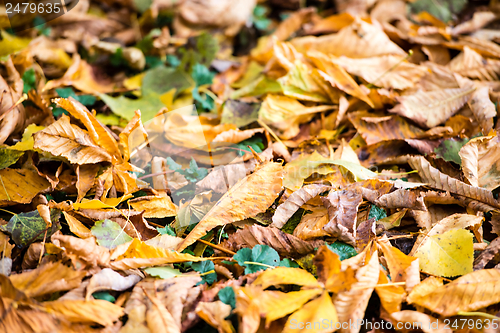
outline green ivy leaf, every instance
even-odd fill
[[[240,149],[246,151],[250,153],[251,153],[251,150],[247,147],[250,146],[256,153],[261,153],[265,148],[261,137],[255,136],[253,137],[245,140],[235,145]],[[243,156],[244,154],[243,152],[239,151],[238,152],[239,156]]]
[[[163,227],[165,228],[158,227],[156,228],[158,232],[162,235],[167,235],[174,236],[175,238],[176,234],[172,227],[168,226]]]
[[[182,169],[182,166],[174,161],[171,157],[167,157],[166,161],[169,169],[173,171],[178,172],[184,176],[188,181],[192,182],[196,182],[204,178],[208,175],[208,170],[205,168],[199,168],[193,157],[191,160],[189,166],[190,167],[186,169]]]
[[[23,93],[27,93],[31,90],[35,90],[36,88],[36,77],[35,72],[33,68],[29,68],[31,69],[26,70],[23,75],[22,78],[24,84],[23,87]]]
[[[358,255],[357,254],[356,250],[352,246],[342,242],[338,241],[335,242],[327,245],[328,248],[339,256],[340,260],[344,260],[352,257],[356,255]]]
[[[297,263],[292,260],[288,258],[282,259],[279,265],[281,267],[299,268],[300,267]]]
[[[112,249],[116,247],[121,244],[131,241],[133,238],[126,234],[125,232],[119,224],[113,221],[106,219],[95,222],[97,223],[91,228],[91,232],[96,238],[98,244],[107,248]]]
[[[220,301],[231,306],[232,310],[236,308],[236,301],[234,289],[232,287],[228,286],[221,289],[219,291],[217,295]]]
[[[193,66],[192,74],[191,75],[195,82],[197,86],[212,84],[213,78],[215,77],[215,73],[211,71],[205,66],[201,64],[198,63]]]
[[[203,262],[198,262],[191,264],[191,267],[196,271],[201,274],[208,273],[209,274],[202,275],[202,281],[201,281],[196,285],[205,283],[210,284],[214,283],[217,279],[217,275],[214,270],[215,268],[214,263],[211,261],[201,261]]]
[[[238,251],[232,258],[237,261],[240,266],[245,267],[245,274],[248,274],[267,269],[270,266],[274,267],[278,266],[280,262],[280,258],[278,253],[272,248],[266,245],[255,245],[252,249],[248,248],[243,248]]]
[[[376,220],[377,221],[388,216],[385,210],[375,205],[371,205],[370,211],[369,214],[368,219],[375,218]]]
[[[43,240],[47,227],[46,223],[39,214],[37,210],[25,213],[15,214],[6,225],[1,225],[0,230],[9,233],[11,236],[13,241],[18,245],[25,246],[34,241]],[[60,229],[59,220],[60,214],[60,210],[51,209],[50,214],[52,224],[52,228],[47,231],[47,240],[55,232]]]
[[[76,95],[72,88],[68,87],[66,88],[59,88],[55,89],[59,96],[63,98],[67,98],[72,97],[84,105],[88,106],[92,105],[96,102],[96,98],[92,95]]]
[[[441,20],[445,23],[453,19],[453,16],[459,14],[464,8],[467,3],[467,0],[418,0],[412,3],[409,3],[409,7],[412,13],[417,14],[423,11],[426,11]]]
[[[95,292],[91,295],[96,299],[103,300],[113,303],[116,301],[115,297],[110,294],[109,292],[105,291],[98,291],[100,292]]]

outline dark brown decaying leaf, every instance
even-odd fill
[[[235,252],[244,247],[252,248],[257,244],[267,245],[276,250],[281,256],[286,257],[290,256],[296,258],[306,255],[314,251],[314,249],[325,242],[321,240],[309,241],[305,241],[292,235],[286,233],[274,227],[265,227],[257,225],[251,225],[230,235],[228,239],[223,243],[221,245]]]
[[[362,201],[362,197],[361,192],[355,188],[352,190],[332,191],[325,197],[321,198],[328,210],[328,214],[330,221],[322,228],[327,232],[332,235],[347,243],[354,245],[356,244],[356,232],[357,210]]]

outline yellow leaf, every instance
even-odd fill
[[[427,238],[414,254],[420,261],[420,267],[422,271],[441,276],[450,277],[458,276],[472,272],[474,256],[472,233],[463,229],[454,229],[441,234],[431,236]]]
[[[188,262],[190,261],[195,262],[209,260],[214,258],[204,258],[169,250],[159,247],[149,245],[136,238],[134,238],[124,253],[111,263],[112,268],[117,269],[127,269],[143,267],[148,267],[174,263]]]
[[[81,238],[88,238],[93,236],[90,230],[77,219],[71,215],[64,211],[63,212],[64,216],[69,227],[71,232]]]
[[[48,189],[51,188],[50,183],[43,177],[39,176],[37,172],[27,169],[2,169],[0,172],[0,207],[14,203],[30,203],[33,198],[39,193]]]
[[[111,162],[111,157],[106,150],[98,146],[84,130],[70,123],[68,116],[63,115],[59,120],[43,130],[34,134],[34,147],[49,152],[55,156],[65,156],[71,163],[78,164],[100,163],[104,161]]]
[[[275,320],[283,317],[299,309],[311,299],[322,293],[322,289],[310,289],[293,292],[285,293],[278,291],[264,291],[260,297],[254,299],[255,302],[260,310],[260,313],[266,317],[266,322],[269,323]]]
[[[143,217],[147,218],[162,218],[170,216],[174,216],[177,214],[178,208],[172,201],[169,196],[144,196],[146,197],[141,197],[128,201],[135,211],[144,211]]]
[[[414,295],[409,302],[426,308],[444,317],[448,317],[456,315],[460,312],[468,312],[477,310],[499,302],[500,302],[500,270],[494,269],[485,269],[472,272],[457,279],[445,285],[433,289],[432,292],[422,295]]]
[[[79,300],[61,300],[57,301],[46,302],[42,303],[42,309],[48,312],[62,317],[71,322],[94,322],[106,326],[110,326],[124,314],[123,308],[110,302],[102,300],[83,301]]]
[[[6,56],[24,49],[28,46],[31,41],[31,39],[19,37],[7,33],[3,30],[1,30],[2,39],[0,41],[0,57]],[[2,14],[6,16],[6,14]]]
[[[380,299],[381,303],[385,310],[389,313],[397,312],[401,310],[401,305],[404,299],[406,294],[405,289],[400,286],[396,285],[384,285],[390,283],[388,279],[383,270],[381,270],[379,275],[379,279],[378,284],[384,286],[376,287],[375,286],[375,290]]]
[[[113,208],[115,207],[122,202],[132,197],[132,194],[128,194],[126,195],[121,196],[123,197],[115,198],[104,198],[103,201],[96,199],[88,200],[90,199],[85,199],[80,203],[74,203],[72,207],[76,210],[83,209],[100,209]]]
[[[392,282],[401,282],[406,281],[406,270],[410,267],[412,262],[417,259],[414,257],[408,256],[400,251],[400,250],[392,246],[389,242],[379,241],[378,244],[384,254],[390,274]]]
[[[282,332],[285,333],[303,332],[324,333],[331,332],[335,329],[335,325],[338,321],[337,313],[328,292],[324,292],[321,296],[305,305],[289,317]]]
[[[176,249],[180,252],[193,243],[198,239],[217,226],[221,226],[247,218],[252,217],[266,210],[274,201],[281,190],[282,186],[283,167],[281,163],[269,162],[262,165],[252,174],[242,179],[232,187],[219,200],[188,235],[182,244]]]
[[[32,135],[37,132],[44,129],[46,127],[42,126],[38,126],[34,124],[29,124],[24,131],[21,141],[16,143],[15,145],[6,148],[21,151],[26,151],[33,150],[34,148],[34,140]]]
[[[315,277],[310,273],[303,269],[298,268],[282,267],[276,267],[275,269],[267,270],[260,274],[257,278],[252,284],[255,285],[260,285],[264,289],[274,285],[285,284],[292,284],[299,285],[305,287],[317,288],[321,287]]]
[[[317,113],[327,111],[333,109],[333,106],[329,105],[323,105],[307,107],[295,99],[285,96],[268,94],[264,100],[259,111],[259,119],[266,124],[274,127],[281,131],[280,137],[284,139],[289,139],[295,136],[299,133],[299,125],[308,121]]]

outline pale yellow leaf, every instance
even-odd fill
[[[472,272],[474,256],[472,233],[463,229],[453,229],[441,234],[429,236],[423,242],[419,248],[415,251],[414,256],[420,259],[420,267],[422,271],[439,276],[452,277],[466,274]]]
[[[321,296],[304,305],[304,306],[289,317],[282,332],[285,333],[293,333],[304,332],[323,333],[332,332],[335,328],[338,321],[337,313],[328,292],[324,292]]]
[[[293,284],[302,286],[307,287],[314,287],[318,288],[320,285],[314,276],[310,273],[305,270],[300,268],[282,267],[276,267],[276,268],[262,272],[252,284],[261,286],[264,289],[274,285],[285,284]]]

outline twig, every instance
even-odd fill
[[[214,244],[209,242],[202,239],[198,239],[198,241],[213,248],[223,252],[231,255],[232,256],[236,254],[236,253],[219,245]]]

